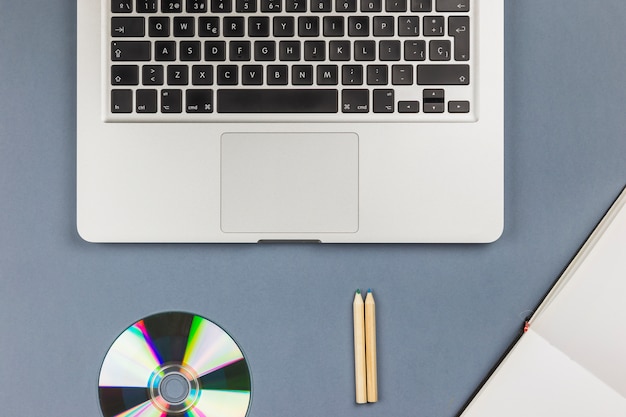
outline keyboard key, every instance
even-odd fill
[[[443,113],[445,108],[444,106],[445,100],[445,93],[443,89],[425,89],[423,92],[423,103],[425,113]]]
[[[171,65],[167,67],[167,81],[168,85],[188,85],[188,67],[185,65]]]
[[[232,12],[232,0],[211,0],[211,12],[214,13],[228,13]]]
[[[342,68],[342,85],[363,85],[363,67],[360,65],[344,65]]]
[[[332,61],[349,61],[351,57],[351,41],[329,41],[329,59]]]
[[[132,90],[128,89],[129,90],[111,90],[111,113],[131,113],[133,106],[133,94]]]
[[[133,0],[112,0],[111,7],[111,12],[114,13],[130,13],[134,10],[132,6]]]
[[[391,16],[377,16],[373,18],[373,32],[374,36],[394,36],[394,18]]]
[[[325,50],[326,46],[324,41],[304,41],[304,57],[305,61],[324,61],[326,58]]]
[[[392,65],[392,85],[413,85],[413,67],[410,65]]]
[[[235,65],[217,65],[217,85],[238,85],[238,67]]]
[[[221,89],[217,91],[217,113],[336,113],[338,109],[338,93],[336,89],[240,89]]]
[[[289,16],[287,17],[275,17],[273,20],[273,32],[274,36],[279,37],[290,37],[294,36],[295,32],[295,21],[293,17]]]
[[[164,13],[178,13],[182,12],[182,0],[162,0],[161,7],[161,11]]]
[[[343,16],[325,16],[323,19],[323,32],[324,36],[329,37],[342,37],[344,34],[344,20]]]
[[[161,113],[182,113],[182,90],[174,89],[165,89],[161,91]]]
[[[310,11],[313,12],[330,12],[332,9],[332,1],[330,0],[311,0],[311,4]]]
[[[469,65],[447,65],[418,65],[417,70],[417,81],[418,85],[469,85],[470,79],[470,70]]]
[[[192,76],[192,85],[213,85],[213,67],[209,65],[194,65],[191,70]]]
[[[301,56],[300,45],[300,41],[279,41],[279,61],[299,61]]]
[[[155,13],[158,11],[157,4],[157,0],[137,0],[137,12],[140,13]]]
[[[436,7],[438,12],[469,12],[470,8],[470,0],[437,0]]]
[[[141,89],[136,91],[136,96],[135,109],[137,113],[157,113],[157,90],[151,89]]]
[[[344,89],[342,92],[342,113],[369,113],[369,90],[363,89]]]
[[[356,12],[357,8],[357,0],[336,0],[336,9],[335,7],[336,12]]]
[[[338,85],[338,67],[335,65],[321,65],[317,67],[317,85]]]
[[[151,58],[151,45],[149,41],[113,41],[111,48],[111,61],[149,61]]]
[[[267,85],[287,85],[288,79],[288,67],[285,65],[267,65]]]
[[[205,61],[225,61],[226,57],[226,49],[224,41],[206,41],[204,46],[205,52]]]
[[[416,12],[431,12],[432,10],[432,0],[411,0],[411,11]]]
[[[185,109],[187,113],[213,113],[213,90],[209,89],[187,89],[186,92],[186,102]]]
[[[382,61],[399,61],[401,57],[401,45],[400,41],[381,41],[379,44],[379,59]]]
[[[139,67],[136,65],[113,65],[111,68],[111,85],[117,86],[122,85],[126,86],[139,84]]]
[[[170,36],[170,19],[167,17],[150,17],[148,23],[149,30],[148,31],[150,37],[166,37]]]
[[[305,37],[315,37],[319,36],[319,16],[300,16],[298,19],[298,36]]]
[[[376,56],[376,41],[354,41],[354,59],[357,61],[371,61],[375,60]]]
[[[386,8],[385,6],[386,11],[391,12],[406,12],[407,8],[407,0],[386,0]]]
[[[447,40],[431,40],[429,46],[429,55],[431,61],[449,61],[451,58],[451,42]]]
[[[445,98],[445,90],[441,89],[424,89],[423,92],[423,98],[425,103],[434,102],[443,102]]]
[[[245,32],[245,22],[243,17],[224,17],[223,22],[223,35],[226,37],[243,37]]]
[[[256,0],[236,0],[236,11],[240,13],[253,13],[257,11],[257,7]]]
[[[260,65],[243,65],[242,68],[242,85],[262,85],[263,81],[263,67]]]
[[[367,65],[367,85],[388,85],[388,67],[385,65]]]
[[[468,101],[449,101],[448,106],[448,112],[451,113],[469,113],[470,111],[470,102]]]
[[[401,113],[418,113],[419,111],[419,102],[417,101],[399,101],[398,104],[398,112]]]
[[[198,41],[184,41],[180,43],[180,61],[201,61],[201,43]]]
[[[394,90],[390,89],[377,89],[373,91],[373,113],[394,113]]]
[[[424,36],[444,36],[444,24],[445,20],[443,16],[428,16],[424,18]]]
[[[155,61],[172,61],[176,60],[176,41],[156,41],[155,44]]]
[[[282,11],[282,0],[260,0],[261,4],[261,10],[262,12],[273,13],[278,13]]]
[[[276,58],[276,52],[275,41],[256,41],[254,44],[254,59],[257,61],[274,61]]]
[[[287,2],[286,3],[285,7],[287,12],[293,12],[302,13],[307,11],[307,0],[284,0]]]
[[[414,16],[400,16],[398,19],[398,32],[399,36],[419,36],[419,18]]]
[[[454,36],[454,59],[457,61],[468,61],[470,57],[470,33],[469,35],[470,26],[469,17],[465,16],[454,16],[449,18],[448,31],[449,36]]]
[[[208,10],[207,5],[207,0],[187,0],[186,4],[187,8],[186,9],[188,13],[203,13],[207,11]]]
[[[192,17],[174,17],[174,37],[193,37],[195,34],[195,19]]]
[[[426,58],[426,45],[425,41],[420,40],[414,41],[410,41],[408,40],[404,42],[404,59],[407,61],[424,61]]]
[[[145,19],[142,17],[113,17],[111,21],[111,37],[143,37],[145,34]]]
[[[424,113],[443,113],[445,109],[445,107],[444,103],[424,103],[423,107]]]
[[[162,65],[144,65],[142,68],[142,84],[145,85],[155,86],[158,85],[163,85],[164,81],[164,69]]]
[[[215,37],[219,36],[219,17],[200,17],[198,21],[198,35],[201,37]]]
[[[310,65],[294,65],[292,68],[292,85],[313,85],[313,67]]]
[[[270,19],[267,17],[261,17],[253,16],[248,18],[248,36],[253,37],[268,37],[270,33]]]
[[[249,41],[231,41],[229,44],[229,57],[230,61],[250,61],[251,57],[251,45]]]
[[[361,12],[365,13],[374,12],[380,12],[382,9],[382,0],[361,0]]]
[[[348,19],[348,35],[352,37],[363,37],[369,35],[369,16],[350,16]]]

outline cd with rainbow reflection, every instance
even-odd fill
[[[103,417],[245,417],[248,411],[251,395],[251,381],[247,363],[240,348],[224,330],[212,322],[197,315],[181,312],[167,312],[150,316],[137,322],[125,330],[114,342],[104,358],[99,377],[99,399]]]

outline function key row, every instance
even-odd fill
[[[111,0],[111,13],[155,13],[159,12],[166,13],[204,13],[209,11],[213,13],[229,13],[233,11],[244,13],[252,13],[257,11],[257,1],[261,2],[259,11],[273,13],[283,12],[283,7],[288,12],[332,12],[333,0],[283,0],[266,0],[160,0],[115,0]],[[421,13],[433,11],[434,0],[335,0],[334,12],[357,12],[357,8],[364,13],[383,11],[383,7],[388,12],[404,12],[408,10]],[[437,0],[435,10],[439,12],[468,12],[470,8],[470,0]]]

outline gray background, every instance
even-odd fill
[[[506,0],[506,228],[502,239],[490,245],[108,245],[83,243],[75,229],[75,2],[70,0],[0,1],[0,317],[0,414],[32,416],[98,416],[97,381],[100,363],[110,344],[123,329],[145,315],[168,310],[186,310],[209,317],[230,331],[243,348],[251,366],[254,392],[250,416],[454,416],[520,329],[522,320],[544,295],[626,183],[626,72],[625,39],[626,3],[621,0]],[[379,403],[363,406],[354,405],[351,303],[355,288],[374,288],[378,305]]]

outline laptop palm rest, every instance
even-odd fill
[[[221,136],[221,228],[223,232],[296,233],[325,232],[342,232],[349,233],[358,231],[359,161],[359,139],[355,133],[226,133]]]

